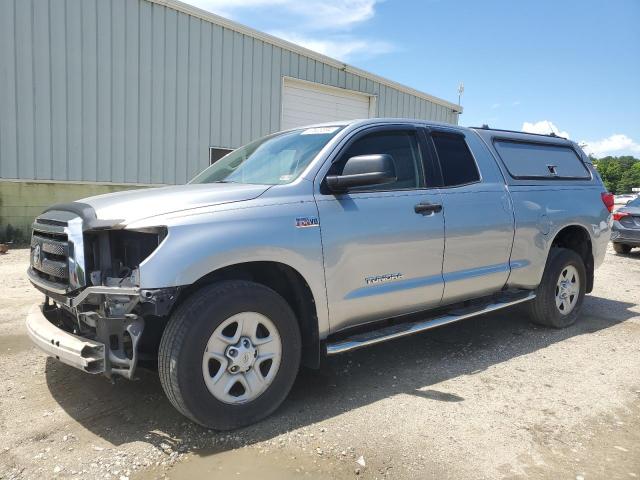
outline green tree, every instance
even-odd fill
[[[616,157],[608,156],[599,159],[591,158],[604,182],[607,189],[611,192],[617,194],[630,193],[634,187],[640,187],[640,160],[632,156],[624,156]]]
[[[640,188],[640,161],[632,165],[627,169],[624,172],[618,184],[618,187],[622,193],[628,193],[632,191],[632,188]]]

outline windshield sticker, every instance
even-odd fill
[[[318,135],[329,134],[333,133],[339,129],[339,127],[314,127],[316,128],[311,128],[303,131],[300,135]]]

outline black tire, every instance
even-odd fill
[[[246,281],[223,281],[202,288],[185,300],[173,314],[163,334],[159,348],[158,367],[161,384],[170,401],[178,411],[200,425],[217,430],[229,430],[252,424],[266,417],[276,410],[289,393],[299,370],[301,351],[301,338],[298,323],[288,303],[274,291],[262,285]],[[282,342],[282,357],[279,369],[269,387],[258,398],[241,404],[228,404],[217,399],[209,392],[202,374],[202,357],[208,341],[217,326],[230,317],[240,312],[258,312],[268,317],[276,326]]]
[[[627,254],[631,251],[632,247],[628,244],[616,243],[614,241],[613,245],[614,251],[619,254]]]
[[[565,328],[575,323],[579,314],[584,299],[586,286],[586,270],[582,258],[574,251],[562,248],[551,248],[541,282],[536,291],[536,298],[526,303],[525,306],[532,322],[542,325],[555,328]],[[556,305],[556,286],[561,273],[569,265],[574,266],[578,272],[580,285],[577,302],[569,314],[562,314]]]

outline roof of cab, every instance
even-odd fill
[[[487,141],[491,142],[495,138],[507,139],[538,142],[544,141],[548,143],[565,144],[577,145],[573,141],[553,134],[548,135],[503,129],[490,128],[485,126],[481,127],[467,127],[428,120],[404,118],[381,117],[377,118],[346,120],[320,123],[295,128],[290,130],[297,130],[303,128],[311,128],[337,126],[355,128],[370,125],[399,124],[432,126],[465,132],[476,132]]]
[[[296,130],[304,128],[312,128],[336,126],[349,127],[358,127],[370,125],[398,124],[434,126],[444,127],[456,130],[465,131],[471,130],[469,128],[447,123],[418,119],[384,117],[377,117],[375,118],[363,119],[345,120],[319,123],[294,128],[290,130]]]

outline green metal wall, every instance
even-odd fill
[[[64,203],[91,196],[117,191],[144,187],[128,185],[75,184],[51,182],[39,182],[35,181],[29,182],[5,181],[0,180],[0,242],[12,241],[21,244],[28,242],[31,225],[34,219],[38,215],[47,207],[56,203]]]
[[[429,101],[314,59],[182,11],[149,0],[0,0],[0,178],[8,179],[160,184],[184,183],[208,164],[208,146],[233,148],[280,128],[282,76],[288,76],[377,95],[378,116],[418,118],[457,123],[457,115],[447,102]]]

